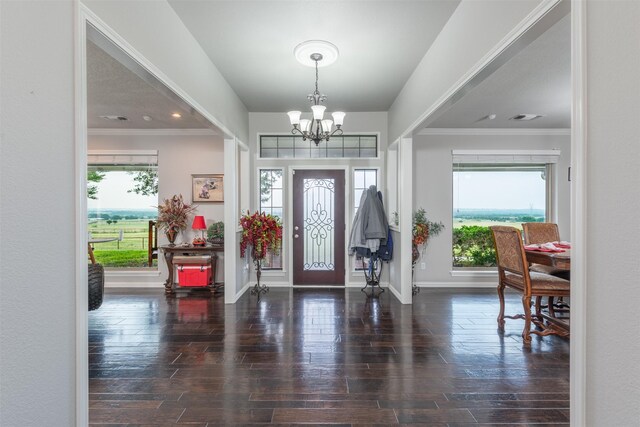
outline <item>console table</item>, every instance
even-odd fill
[[[207,288],[213,292],[217,292],[221,291],[224,285],[222,284],[216,285],[214,281],[215,267],[215,263],[217,259],[217,252],[224,252],[224,245],[217,245],[195,246],[191,245],[187,246],[182,246],[178,245],[172,246],[166,245],[168,246],[161,246],[160,249],[162,251],[169,270],[168,274],[168,278],[164,285],[166,295],[171,295],[175,294],[176,287],[175,280],[175,267],[173,263],[173,259],[175,255],[181,255],[185,256],[194,255],[210,255],[212,259],[212,264],[214,267],[214,271],[212,275],[211,282]]]

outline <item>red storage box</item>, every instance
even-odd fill
[[[205,265],[193,265],[195,264],[187,265],[181,264],[177,265],[179,286],[182,287],[205,287],[210,284],[212,276],[212,268],[211,264]]]

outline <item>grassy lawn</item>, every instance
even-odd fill
[[[97,263],[99,263],[106,267],[148,267],[148,258],[147,251],[135,250],[108,250],[104,251],[102,250],[95,250],[94,254]],[[153,266],[157,266],[157,260],[154,260]]]
[[[94,244],[94,254],[97,262],[107,267],[148,267],[148,219],[137,219],[135,220],[120,220],[114,224],[107,224],[105,220],[91,221],[88,226],[88,230],[91,234],[92,238],[98,239],[103,238],[118,238],[121,229],[123,232],[123,240]],[[154,260],[154,267],[158,263]]]

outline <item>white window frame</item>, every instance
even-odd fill
[[[267,268],[261,271],[265,275],[277,275],[279,276],[286,272],[286,245],[287,245],[285,237],[286,224],[285,221],[288,215],[286,203],[287,199],[286,177],[286,168],[281,166],[258,166],[256,169],[256,202],[258,207],[257,211],[261,211],[262,207],[261,196],[260,192],[261,186],[261,172],[269,170],[269,171],[278,170],[282,172],[282,206],[283,216],[281,219],[280,217],[283,228],[283,237],[280,252],[282,267],[280,268]]]
[[[452,176],[455,171],[456,164],[502,164],[509,165],[526,164],[545,165],[546,172],[545,181],[545,221],[557,222],[556,169],[556,165],[560,159],[561,150],[552,150],[452,150]],[[450,275],[456,277],[468,276],[474,273],[496,274],[497,267],[459,267],[451,265]],[[453,187],[451,191],[453,196]]]
[[[355,196],[355,172],[361,170],[374,170],[376,173],[376,186],[378,191],[382,191],[380,186],[381,176],[381,168],[374,166],[352,166],[350,173],[351,180],[350,183],[350,201],[349,205],[350,211],[349,217],[350,221],[347,227],[347,232],[345,235],[347,245],[348,241],[355,216],[355,207],[356,203]],[[364,269],[355,269],[355,255],[351,255],[349,259],[350,268],[349,269],[352,274],[360,274],[364,275]],[[383,203],[386,207],[386,202],[384,199]]]

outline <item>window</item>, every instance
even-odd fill
[[[353,214],[354,219],[359,207],[362,194],[372,185],[377,186],[378,173],[377,169],[354,169],[353,178],[353,205],[354,207]],[[354,270],[364,270],[363,261],[360,259],[354,258]]]
[[[521,228],[522,222],[543,222],[547,218],[548,168],[547,164],[475,164],[464,163],[454,164],[453,171],[453,267],[492,267],[496,265],[492,238],[489,225],[506,225]]]
[[[284,219],[283,214],[284,210],[283,173],[283,169],[259,169],[260,181],[259,185],[260,191],[259,199],[260,212],[279,217],[283,224]],[[275,255],[269,251],[263,262],[263,270],[282,270],[282,249],[279,254]]]
[[[148,241],[149,221],[157,219],[158,189],[157,161],[155,154],[150,156],[122,155],[100,155],[90,154],[88,170],[88,229],[91,239],[106,240],[94,245],[94,253],[97,262],[107,267],[120,268],[149,268]],[[152,260],[152,267],[157,268],[157,260]]]
[[[301,158],[305,159],[314,158],[377,158],[378,154],[378,143],[376,135],[353,135],[335,136],[331,137],[329,141],[323,141],[318,147],[310,140],[303,141],[302,136],[280,135],[262,135],[260,138],[260,158]]]

